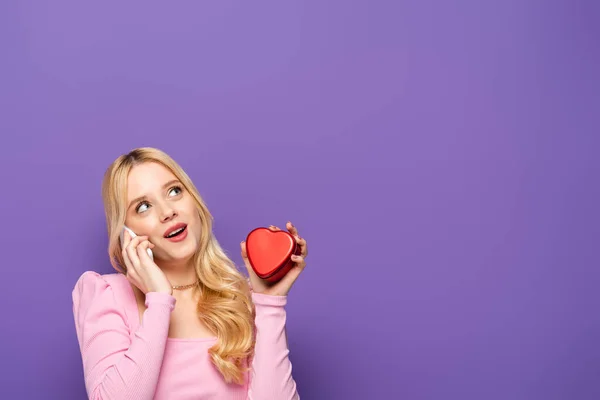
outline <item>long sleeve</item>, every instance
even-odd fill
[[[146,308],[139,329],[130,337],[124,306],[116,301],[113,289],[102,276],[92,271],[87,271],[78,279],[72,294],[75,325],[82,358],[86,389],[90,400],[134,399],[139,400],[151,400],[155,393],[168,335],[171,313],[175,305],[175,298],[168,294],[152,292],[146,294]]]
[[[255,353],[252,360],[248,393],[248,400],[299,400],[296,384],[292,376],[292,367],[289,357],[289,352],[285,330],[286,316],[285,306],[287,302],[287,296],[273,296],[256,293],[252,293],[252,298],[255,305],[256,315],[255,319],[256,333]]]

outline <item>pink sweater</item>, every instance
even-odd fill
[[[86,390],[91,400],[164,399],[190,400],[209,399],[280,400],[299,399],[292,373],[285,331],[287,297],[251,293],[256,310],[256,346],[250,374],[244,385],[227,384],[211,362],[207,351],[215,342],[217,338],[197,339],[184,339],[168,338],[170,315],[176,304],[174,296],[161,293],[151,292],[146,295],[146,309],[140,324],[134,293],[125,276],[121,274],[102,275],[88,270],[78,280],[73,291],[73,309],[77,336],[82,356]]]

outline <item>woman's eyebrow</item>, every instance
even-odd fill
[[[144,195],[136,198],[131,201],[127,209],[129,209],[136,203],[143,200],[147,199],[147,196]]]
[[[135,203],[139,202],[139,201],[147,199],[147,195],[143,195],[132,200],[129,205],[127,209],[131,208],[131,206]],[[163,185],[163,188],[166,188],[171,185],[175,183],[179,183],[181,182],[177,179],[175,179],[169,181]]]
[[[163,185],[163,188],[166,188],[171,185],[175,183],[180,183],[178,179],[174,179],[169,181]]]

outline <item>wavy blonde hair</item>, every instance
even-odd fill
[[[254,350],[255,328],[254,324],[255,310],[251,299],[249,283],[223,251],[212,231],[213,217],[193,183],[186,173],[172,158],[162,151],[154,148],[145,147],[135,149],[128,153],[117,158],[106,170],[102,185],[102,190],[109,241],[108,252],[112,266],[120,273],[127,274],[126,266],[122,257],[122,251],[119,237],[125,221],[127,196],[127,180],[129,173],[134,166],[143,163],[152,162],[161,164],[175,175],[196,202],[200,216],[203,233],[196,253],[193,258],[196,273],[199,280],[200,297],[197,307],[198,318],[218,337],[217,343],[208,350],[214,365],[220,372],[227,383],[234,382],[242,385]]]

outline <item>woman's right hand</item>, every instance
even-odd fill
[[[132,239],[130,233],[125,230],[122,255],[127,268],[127,275],[128,280],[141,290],[145,294],[149,292],[157,292],[166,293],[172,295],[172,286],[164,273],[149,256],[147,252],[148,248],[152,249],[154,245],[148,241],[148,236],[137,236]]]

